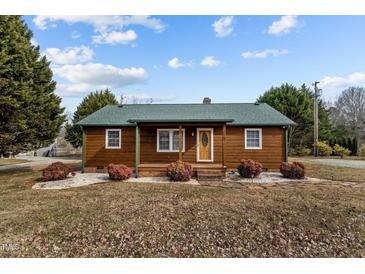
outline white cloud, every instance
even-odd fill
[[[219,19],[215,21],[212,25],[216,35],[216,37],[225,37],[229,35],[233,32],[233,28],[232,26],[234,17],[232,16],[224,16]]]
[[[358,72],[354,72],[354,73],[348,75],[344,77],[338,76],[327,76],[320,80],[320,87],[343,87],[355,85],[365,84],[365,73]]]
[[[193,65],[191,61],[189,62],[184,62],[186,63],[180,62],[180,60],[176,57],[172,58],[168,63],[168,67],[169,66],[174,69],[177,69],[183,67],[191,67]]]
[[[119,43],[125,44],[129,42],[133,41],[137,38],[137,34],[132,30],[124,31],[125,27],[133,25],[139,25],[153,30],[157,32],[161,32],[165,30],[165,26],[160,19],[149,16],[96,16],[98,15],[92,16],[85,15],[77,16],[62,16],[58,15],[54,16],[45,16],[42,15],[34,17],[33,22],[37,28],[44,30],[55,25],[55,22],[62,21],[70,25],[78,23],[82,23],[92,25],[96,34],[93,38],[94,43],[114,44]]]
[[[32,39],[31,37],[30,43],[34,46],[36,47],[40,45],[39,44],[34,37]]]
[[[88,47],[84,46],[79,46],[81,47],[68,47],[62,50],[58,48],[48,48],[45,50],[45,54],[50,61],[55,64],[64,65],[69,64],[73,64],[81,62],[85,62],[89,61],[93,58],[94,54],[94,51]]]
[[[116,89],[130,85],[145,83],[148,79],[148,73],[142,68],[120,68],[110,65],[95,63],[89,63],[87,64],[66,65],[58,67],[54,67],[53,71],[56,76],[62,78],[63,82],[57,86],[57,94],[65,96],[79,96],[98,89],[103,89],[107,88],[112,89]]]
[[[126,44],[137,39],[137,35],[133,30],[129,30],[125,32],[119,31],[113,31],[109,32],[105,31],[101,31],[98,35],[93,36],[93,43],[98,44]]]
[[[77,39],[81,37],[81,34],[77,31],[72,31],[71,36],[72,39]]]
[[[206,57],[202,60],[200,64],[203,66],[214,67],[218,66],[220,63],[220,61],[214,58],[216,57],[213,56],[208,56]]]
[[[295,29],[299,27],[299,24],[297,16],[289,15],[285,15],[287,16],[282,16],[279,21],[274,21],[269,27],[267,31],[269,34],[274,35],[282,35],[290,33],[293,29]]]
[[[34,17],[33,22],[37,28],[44,30],[53,24],[58,21],[63,21],[71,25],[77,23],[83,23],[91,25],[97,30],[105,29],[109,27],[118,27],[122,28],[129,25],[141,25],[154,30],[160,32],[165,30],[165,26],[160,19],[155,18],[148,16],[113,16],[83,15],[77,16],[69,15],[65,15],[45,16],[41,15]]]
[[[256,58],[261,59],[271,56],[276,57],[287,54],[289,52],[285,49],[281,50],[275,49],[266,49],[262,51],[247,51],[242,53],[241,56],[246,59],[252,58]]]

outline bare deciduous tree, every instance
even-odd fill
[[[120,104],[152,104],[154,100],[153,101],[153,97],[144,96],[132,95],[121,95],[121,100]]]
[[[365,114],[365,89],[361,87],[350,87],[343,91],[335,103],[335,111],[332,111],[332,120],[337,124],[343,124],[356,136],[357,140],[362,140],[362,135],[365,130],[365,120],[364,122]]]

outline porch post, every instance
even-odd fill
[[[222,165],[225,166],[225,147],[226,131],[226,126],[225,123],[222,127]]]
[[[82,129],[82,173],[86,172],[85,171],[85,143],[86,145],[85,139],[86,135],[85,137],[85,131],[83,126]]]
[[[136,128],[135,139],[136,143],[135,152],[135,176],[137,179],[138,175],[138,168],[140,159],[139,154],[140,148],[140,139],[139,128],[138,124],[136,124]]]
[[[284,161],[287,162],[288,162],[288,149],[289,151],[288,144],[288,127],[285,127],[285,134],[284,136],[285,142],[284,146],[285,152],[284,158],[285,157]]]
[[[182,161],[182,144],[183,146],[182,139],[182,125],[179,125],[179,161]]]

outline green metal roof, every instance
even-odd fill
[[[79,125],[86,126],[134,126],[136,122],[153,122],[157,123],[176,122],[188,122],[192,123],[203,122],[225,122],[229,125],[243,125],[248,126],[253,125],[280,126],[294,125],[294,122],[270,106],[265,103],[256,104],[254,103],[217,103],[215,104],[126,104],[121,106],[115,105],[110,105],[106,106],[78,122]]]

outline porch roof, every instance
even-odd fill
[[[264,103],[257,104],[253,103],[219,103],[215,104],[128,104],[120,106],[116,105],[110,105],[106,106],[85,118],[76,124],[86,126],[135,126],[136,123],[141,122],[151,123],[152,122],[166,123],[171,122],[224,122],[228,125],[259,126],[283,126],[294,125],[294,122],[270,106]]]

